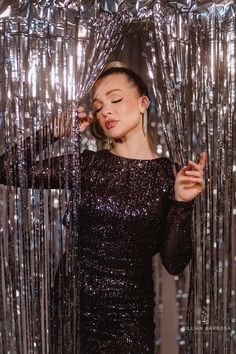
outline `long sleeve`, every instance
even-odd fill
[[[49,158],[42,161],[34,161],[32,155],[31,142],[31,138],[29,135],[24,141],[24,152],[23,170],[25,173],[27,180],[27,188],[43,188],[45,189],[52,188],[56,189],[60,188],[64,188],[65,180],[63,173],[62,174],[62,178],[60,178],[60,171],[68,171],[68,182],[69,188],[72,183],[72,178],[70,172],[72,170],[71,166],[72,162],[72,154],[68,155],[68,165],[65,170],[65,157],[63,156]],[[18,156],[17,152],[18,148],[17,143],[0,156],[0,183],[5,185],[9,184],[18,187],[20,186],[20,179],[22,171],[19,167]],[[43,151],[50,143],[54,143],[58,139],[53,137],[51,133],[51,139],[47,139],[47,135],[43,133],[43,139],[41,139],[41,132],[37,130],[36,135],[35,144],[33,147],[35,150],[35,155],[38,155],[40,151]],[[11,173],[11,179],[7,178]]]
[[[169,178],[169,206],[166,221],[166,228],[164,245],[160,253],[160,258],[162,263],[168,272],[173,275],[177,275],[183,272],[186,267],[190,261],[193,255],[193,232],[192,215],[196,198],[191,201],[186,202],[175,200],[174,194],[174,190],[175,176],[171,167]],[[179,167],[177,163],[175,163],[177,170],[179,170]]]

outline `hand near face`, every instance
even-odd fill
[[[65,121],[64,114],[62,111],[54,120],[54,124],[50,124],[50,129],[52,133],[55,138],[60,138],[64,136],[70,137],[72,133],[72,117],[70,113],[68,111],[66,122]],[[80,133],[84,132],[85,130],[89,125],[93,119],[93,117],[92,112],[91,112],[87,114],[82,106],[77,107],[77,112],[79,119],[79,127]]]
[[[202,151],[200,160],[198,164],[190,160],[189,161],[188,165],[184,167],[180,170],[176,176],[174,190],[175,188],[175,199],[181,201],[187,202],[192,200],[205,189],[204,180],[204,176],[203,178],[204,173],[203,171],[205,166],[206,158],[206,151]]]
[[[79,124],[80,128],[79,129],[81,133],[85,131],[85,129],[89,126],[93,119],[93,115],[92,112],[86,113],[84,108],[81,106],[80,105],[77,109],[77,111],[79,119]]]

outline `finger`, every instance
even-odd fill
[[[85,120],[84,119],[79,121],[79,126],[82,126],[90,124]]]
[[[206,151],[204,151],[201,153],[201,157],[199,163],[202,168],[203,169],[204,169],[206,161]]]
[[[193,170],[189,171],[185,171],[185,175],[186,173],[189,177],[190,176],[202,177],[204,173],[203,171],[199,172],[201,171],[196,171]]]
[[[182,177],[182,181],[190,182],[203,183],[204,183],[203,179],[200,177],[189,177],[185,176],[187,177]]]
[[[82,113],[78,113],[79,118],[86,118],[87,117],[87,113],[85,112],[80,112]]]
[[[184,176],[187,171],[188,171],[192,172],[193,170],[192,166],[190,165],[186,165],[188,166],[185,166],[178,172],[182,175],[180,176]]]
[[[85,108],[83,106],[79,106],[77,109],[77,112],[85,112]]]
[[[87,117],[80,118],[80,122],[82,123],[86,123],[85,122],[89,124],[90,124],[93,119],[93,117],[89,116],[85,116]]]
[[[88,122],[87,116],[86,118],[83,118],[79,120],[79,124],[88,124],[91,122]]]
[[[183,172],[188,171],[186,170],[190,170],[193,168],[189,165],[188,165],[186,166],[185,166],[182,168]]]
[[[86,129],[89,124],[90,123],[83,123],[85,124],[80,124],[79,126],[80,132],[82,132]]]
[[[202,166],[190,160],[188,161],[189,165],[190,165],[195,169],[201,172],[203,168]]]
[[[88,114],[88,117],[93,119],[93,112],[90,111]]]

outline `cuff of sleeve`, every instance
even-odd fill
[[[176,207],[192,208],[193,208],[195,204],[196,198],[194,198],[194,199],[188,202],[181,201],[174,199],[172,199],[172,205]]]

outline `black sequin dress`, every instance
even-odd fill
[[[117,156],[108,150],[103,150],[96,152],[84,150],[81,156],[82,197],[79,209],[80,255],[80,272],[81,354],[135,354],[154,353],[154,331],[155,327],[154,318],[154,286],[152,270],[152,256],[159,252],[164,266],[170,274],[180,274],[191,260],[193,247],[192,230],[192,213],[195,200],[188,202],[175,201],[174,196],[174,183],[175,179],[173,167],[180,168],[168,158],[164,157],[148,160],[135,159]],[[51,181],[51,188],[58,188],[57,166],[63,161],[60,157],[54,159],[54,170],[50,171],[45,165],[45,170],[39,182],[47,188],[49,172]],[[4,157],[2,154],[0,162],[0,183],[6,183]],[[28,175],[29,181],[37,171],[29,168]],[[69,221],[68,212],[64,219],[65,227]],[[37,179],[34,178],[34,187],[37,188]]]
[[[191,258],[192,252],[192,213],[194,202],[182,202],[174,200],[174,175],[171,160],[165,157],[148,160],[133,159],[117,156],[108,150],[101,150],[95,153],[86,149],[82,154],[82,199],[80,209],[81,255],[81,328],[82,354],[135,354],[154,353],[154,295],[154,286],[152,272],[152,256],[160,252],[162,263],[170,274],[178,274],[182,272]]]

